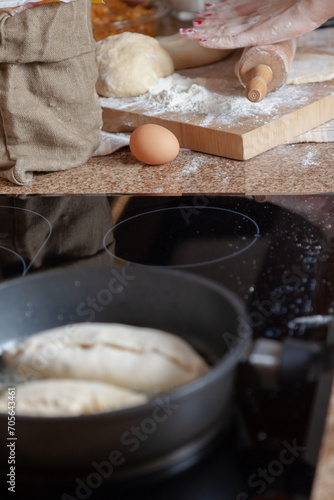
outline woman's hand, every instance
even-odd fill
[[[199,19],[193,22],[194,29],[180,29],[181,35],[190,39],[199,41],[203,47],[224,49],[229,48],[235,48],[274,43],[296,37],[315,29],[334,16],[334,0],[273,0],[269,2],[265,0],[224,0],[215,4],[205,4],[205,11],[196,13]]]

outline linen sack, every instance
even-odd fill
[[[74,0],[69,3],[49,3],[29,9],[12,16],[5,12],[0,12],[0,176],[17,184],[24,185],[30,182],[34,172],[64,170],[79,166],[86,162],[99,145],[102,122],[102,113],[95,87],[97,76],[97,69],[95,59],[95,42],[93,38],[90,13],[91,0]]]

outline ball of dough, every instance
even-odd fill
[[[163,37],[159,37],[158,39],[160,43],[167,51],[173,59],[175,70],[185,69],[187,68],[198,67],[216,62],[221,60],[228,56],[234,50],[228,49],[212,49],[201,46],[197,41],[188,39],[183,37],[178,33]]]
[[[99,95],[106,97],[128,97],[141,95],[147,92],[150,87],[156,85],[160,77],[166,77],[170,75],[174,72],[174,66],[173,61],[168,53],[157,40],[149,36],[137,33],[126,32],[117,35],[113,35],[97,42],[96,53],[96,58],[99,75],[96,88]]]

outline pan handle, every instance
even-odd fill
[[[321,377],[334,374],[334,346],[312,342],[306,342],[290,339],[283,343],[283,347],[279,377],[284,382],[288,382],[293,380],[300,381],[308,381],[310,382],[319,380]]]
[[[262,338],[254,341],[246,358],[240,365],[238,381],[244,386],[254,385],[265,388],[275,385],[283,385],[301,382],[312,382],[318,380],[324,376],[334,374],[334,346],[295,339],[286,339],[283,341],[278,341]]]

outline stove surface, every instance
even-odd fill
[[[249,197],[206,197],[142,197],[70,196],[56,197],[33,196],[25,198],[0,196],[0,280],[4,282],[47,270],[72,266],[112,264],[169,268],[201,275],[224,285],[238,295],[245,305],[254,336],[281,340],[292,337],[329,344],[333,341],[329,326],[334,306],[334,195],[271,197],[268,202],[260,203]],[[42,492],[49,498],[83,498],[144,499],[169,498],[203,500],[227,500],[309,498],[323,432],[332,378],[327,376],[321,383],[297,383],[287,388],[276,386],[266,390],[253,387],[236,390],[235,420],[226,433],[188,462],[180,463],[164,472],[163,477],[151,477],[146,482],[105,485],[90,491],[79,490],[76,482],[57,488],[57,478],[51,492],[41,486],[30,486],[33,497],[42,498]],[[296,459],[283,466],[281,459],[287,451]]]

